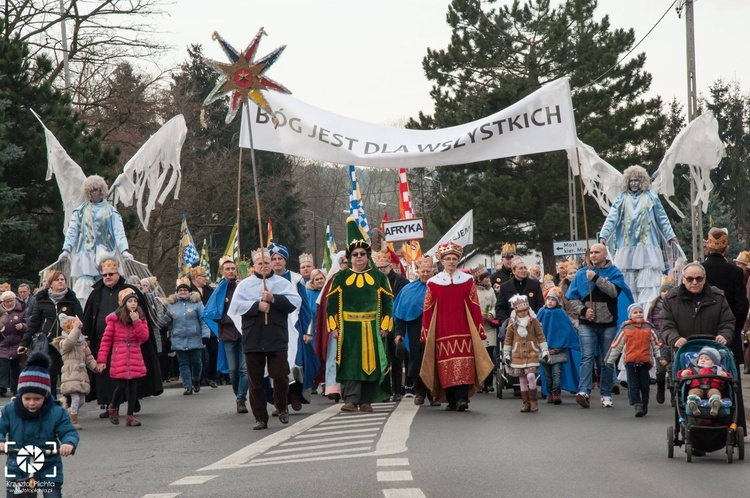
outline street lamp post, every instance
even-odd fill
[[[317,230],[316,215],[313,211],[302,207],[302,211],[308,212],[312,214],[313,228],[313,233],[314,245],[312,253],[314,260],[313,264],[317,264],[317,253],[318,247]]]

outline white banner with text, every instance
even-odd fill
[[[406,168],[446,166],[567,149],[576,147],[576,129],[568,79],[562,78],[547,84],[518,102],[499,112],[467,124],[436,130],[413,130],[383,126],[348,118],[311,106],[288,95],[271,91],[263,93],[279,122],[279,126],[275,128],[270,116],[250,101],[249,108],[242,109],[241,147],[250,148],[251,142],[256,149],[270,151],[339,164],[384,168]],[[248,128],[248,118],[253,124]]]

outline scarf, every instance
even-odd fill
[[[41,408],[35,412],[31,412],[23,406],[22,396],[18,395],[13,402],[16,413],[22,420],[35,420],[44,418],[51,409],[53,402],[51,395],[46,396],[45,400]]]
[[[518,316],[515,320],[516,327],[516,331],[521,338],[526,338],[528,334],[527,326],[529,325],[530,320],[530,316],[528,315],[519,319]]]
[[[66,294],[67,294],[68,290],[66,287],[63,291],[59,292],[55,292],[50,289],[48,292],[49,297],[52,302],[56,304],[60,302]]]

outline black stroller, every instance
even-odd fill
[[[729,348],[714,341],[712,336],[694,336],[679,348],[674,355],[671,373],[671,378],[675,399],[675,417],[674,426],[667,427],[668,458],[673,458],[675,446],[685,446],[686,461],[691,463],[694,452],[711,452],[725,448],[727,463],[732,463],[735,449],[739,460],[744,460],[744,428],[737,426],[737,398],[742,395],[736,381],[738,373],[732,353]],[[721,407],[715,417],[710,414],[711,409],[708,400],[702,400],[697,404],[700,414],[694,415],[687,407],[687,400],[690,383],[695,380],[706,383],[715,380],[723,380]],[[732,376],[732,380],[716,375],[705,374],[684,376],[678,380],[678,373],[688,367],[696,358],[699,351],[705,346],[709,346],[720,352],[724,358],[721,366]]]

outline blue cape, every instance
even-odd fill
[[[224,307],[224,303],[226,296],[228,284],[228,280],[222,279],[204,307],[202,318],[214,335],[218,338],[218,321],[222,318]],[[228,363],[226,358],[226,354],[223,345],[218,348],[217,363],[217,371],[224,373],[229,373]]]
[[[404,286],[396,297],[394,302],[393,313],[394,318],[406,321],[412,321],[422,315],[424,308],[424,303],[427,287],[427,285],[420,280],[415,280]]]
[[[590,288],[593,289],[594,283],[589,281],[586,276],[586,271],[590,269],[598,273],[599,277],[604,277],[617,286],[620,290],[618,297],[618,309],[617,326],[619,327],[622,322],[628,319],[627,307],[635,301],[628,286],[625,282],[622,274],[618,268],[611,264],[603,268],[589,267],[583,267],[577,272],[566,293],[566,298],[570,300],[575,299],[585,302],[590,293]]]
[[[320,367],[320,362],[314,350],[314,342],[304,343],[303,336],[306,332],[313,318],[309,302],[307,299],[307,290],[300,280],[296,285],[297,293],[302,297],[296,327],[298,334],[298,341],[297,354],[295,360],[295,364],[303,367],[303,391],[311,388],[314,378]],[[281,277],[293,283],[291,271],[287,270]],[[308,401],[303,397],[302,402],[306,404]]]
[[[581,361],[580,344],[577,333],[565,311],[560,307],[550,309],[545,306],[537,313],[537,318],[541,325],[549,348],[562,349],[567,349],[568,361],[561,365],[561,390],[573,393],[578,391],[580,365]],[[542,393],[546,395],[550,394],[547,389],[545,369],[540,367],[542,381],[541,386]]]

